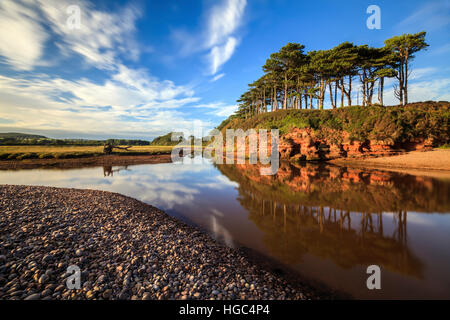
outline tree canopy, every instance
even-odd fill
[[[384,47],[378,48],[365,45],[356,45],[350,42],[342,43],[332,49],[304,52],[305,46],[298,43],[288,43],[277,52],[271,54],[262,68],[264,72],[263,76],[249,85],[248,90],[242,94],[238,100],[239,106],[236,116],[247,117],[261,113],[283,109],[305,109],[324,108],[326,96],[328,95],[332,108],[347,106],[351,106],[356,96],[357,103],[366,106],[376,103],[383,105],[384,79],[397,77],[398,83],[395,87],[395,94],[401,104],[406,104],[408,100],[408,69],[410,61],[414,58],[414,54],[428,46],[425,41],[426,32],[420,32],[416,34],[406,34],[386,39]]]

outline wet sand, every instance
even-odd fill
[[[450,149],[434,149],[430,151],[414,151],[399,155],[387,157],[356,159],[338,159],[330,161],[330,162],[338,165],[369,168],[380,168],[392,171],[406,173],[416,175],[423,175],[432,177],[450,179]]]

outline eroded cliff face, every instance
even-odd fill
[[[431,150],[433,146],[433,139],[417,139],[401,145],[397,145],[388,140],[382,141],[368,139],[363,141],[354,140],[350,138],[348,132],[328,129],[329,130],[317,132],[309,128],[302,129],[294,128],[286,134],[280,136],[279,146],[280,158],[292,161],[308,161],[327,160],[343,158],[356,158],[367,157],[388,156],[414,150]]]

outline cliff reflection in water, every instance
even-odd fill
[[[423,212],[450,212],[449,197],[449,184],[435,179],[378,171],[369,171],[332,166],[322,166],[312,165],[296,166],[283,162],[276,176],[260,176],[258,166],[244,165],[218,165],[218,169],[230,179],[238,183],[239,203],[249,211],[249,219],[253,221],[263,233],[263,241],[273,256],[290,265],[302,263],[305,254],[331,259],[334,263],[343,268],[350,268],[355,266],[377,264],[391,271],[419,278],[423,278],[424,264],[408,249],[408,211]]]

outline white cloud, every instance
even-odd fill
[[[120,53],[130,59],[136,60],[139,56],[139,48],[133,36],[136,21],[141,15],[136,7],[129,6],[116,13],[109,13],[96,10],[90,2],[82,0],[40,0],[36,1],[24,0],[5,0],[0,2],[0,53],[9,65],[19,70],[31,70],[39,63],[43,65],[44,61],[39,61],[43,56],[45,42],[50,38],[43,26],[44,25],[51,29],[57,37],[51,39],[53,43],[66,57],[75,54],[80,55],[86,63],[90,64],[99,69],[114,70]],[[72,29],[68,27],[67,21],[70,16],[67,12],[67,8],[74,5],[80,7],[81,25],[79,29]]]
[[[247,2],[246,0],[221,0],[221,2],[213,6],[208,13],[208,18],[202,32],[193,36],[184,30],[174,30],[171,37],[182,44],[180,54],[184,55],[207,51],[206,55],[209,68],[210,75],[214,75],[219,71],[221,66],[227,62],[233,54],[239,42],[236,33],[239,27],[242,23],[244,12]]]
[[[193,106],[194,108],[198,108],[211,109],[206,114],[215,116],[220,117],[227,117],[233,114],[238,109],[238,105],[228,105],[222,102],[213,102],[215,103],[203,104],[198,104]]]
[[[225,73],[221,73],[215,76],[211,79],[211,82],[214,82],[220,79],[225,76]]]
[[[239,26],[241,22],[246,4],[246,0],[226,0],[221,3],[217,5],[212,8],[211,13],[209,17],[209,25],[208,46],[213,47],[224,42],[226,42],[229,36],[234,33]]]
[[[9,64],[13,68],[19,70],[31,70],[39,63],[43,53],[45,42],[48,38],[43,28],[40,23],[39,15],[28,6],[28,0],[26,3],[12,0],[2,0],[0,4],[0,56],[3,56],[4,61]]]
[[[437,69],[433,67],[426,67],[424,68],[419,68],[413,69],[409,77],[408,76],[408,80],[415,80],[427,77],[428,76],[435,74],[437,71]]]
[[[79,0],[39,0],[39,6],[53,31],[61,37],[61,42],[56,43],[65,54],[77,53],[82,56],[87,63],[93,64],[96,68],[109,69],[115,69],[115,65],[119,54],[125,54],[133,59],[139,58],[139,49],[133,37],[135,29],[135,22],[140,17],[140,13],[136,7],[127,7],[116,13],[109,13],[96,10],[90,2]],[[79,29],[72,29],[68,27],[67,22],[69,16],[66,10],[70,5],[76,5],[80,7],[81,21],[81,25]]]
[[[439,101],[450,101],[450,78],[445,78],[443,79],[439,79],[427,81],[416,81],[408,84],[408,102],[417,102],[430,100]],[[398,105],[399,101],[394,95],[394,91],[393,87],[386,89],[384,96],[384,101],[386,105]]]
[[[212,75],[216,74],[220,67],[230,59],[234,52],[238,43],[237,39],[232,36],[241,22],[246,4],[246,0],[227,0],[212,8],[209,20],[209,28],[208,47],[212,47],[209,54],[210,64],[210,70]]]
[[[214,114],[217,116],[222,117],[228,117],[232,115],[233,113],[237,111],[238,107],[237,105],[228,105],[230,106],[225,106],[220,110]]]
[[[216,74],[219,69],[223,64],[229,60],[234,52],[237,45],[237,40],[233,37],[228,37],[227,42],[222,45],[216,46],[213,47],[210,52],[211,68],[211,73],[212,75]]]
[[[226,105],[222,104],[218,106],[215,111],[209,113],[209,114],[214,115],[218,117],[228,117],[234,113],[236,110],[237,112],[238,106],[236,105]]]
[[[43,75],[37,75],[29,79],[17,79],[5,76],[0,76],[0,118],[14,119],[16,128],[47,130],[63,130],[94,135],[104,135],[105,131],[110,135],[127,135],[152,137],[172,131],[190,130],[192,126],[192,120],[186,119],[184,114],[174,109],[189,103],[197,102],[198,98],[190,96],[192,90],[185,90],[168,82],[153,82],[147,79],[149,88],[140,88],[132,85],[125,86],[114,80],[107,80],[102,84],[97,84],[85,79],[74,81],[58,78],[53,78]],[[210,122],[199,121],[206,127],[213,127]]]
[[[11,69],[28,70],[29,72],[12,75],[0,74],[0,119],[9,119],[0,124],[0,128],[9,128],[14,124],[14,129],[27,131],[80,133],[85,136],[129,136],[152,137],[172,131],[190,131],[196,119],[188,119],[182,107],[199,102],[200,98],[196,97],[192,88],[188,86],[177,85],[169,80],[161,80],[153,76],[145,69],[134,69],[127,66],[123,60],[123,56],[139,57],[139,46],[132,40],[136,21],[140,14],[135,7],[128,7],[116,12],[104,12],[96,10],[90,2],[82,0],[41,0],[37,1],[25,0],[14,2],[8,0],[0,2],[0,16],[6,19],[0,20],[0,27],[5,20],[11,28],[6,36],[2,29],[0,36],[0,54]],[[46,39],[51,39],[59,50],[52,52],[52,60],[62,62],[61,58],[81,57],[89,69],[99,69],[104,76],[103,80],[95,81],[85,78],[73,78],[69,79],[63,76],[51,76],[41,73],[30,72],[35,66],[44,63]],[[78,5],[81,10],[81,29],[70,30],[65,23],[68,16],[66,10],[68,5]],[[227,60],[234,50],[236,40],[232,37],[224,45],[223,52],[218,52],[214,64],[216,69]],[[226,35],[231,29],[216,26],[216,35]],[[225,113],[224,104],[216,103],[217,116]],[[213,128],[211,121],[196,121],[206,128]],[[220,43],[218,37],[214,42]],[[19,20],[18,25],[13,22]],[[223,75],[218,75],[216,80]]]

